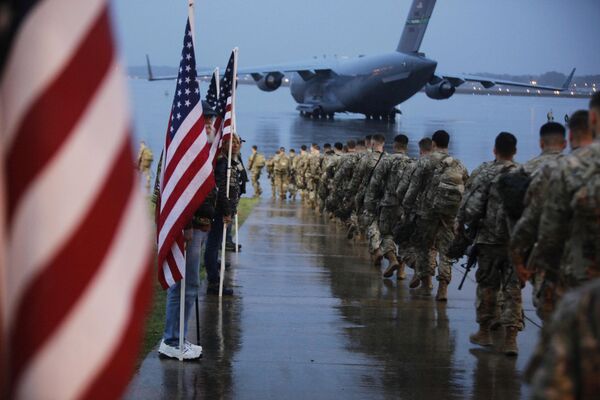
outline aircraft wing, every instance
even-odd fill
[[[467,75],[460,76],[456,75],[442,75],[438,80],[442,78],[450,82],[453,86],[458,87],[467,82],[479,82],[484,88],[488,89],[496,85],[503,85],[543,90],[556,91],[562,92],[568,89],[570,85],[576,69],[574,67],[567,79],[561,87],[544,86],[535,84],[520,82],[500,80],[492,78]]]
[[[282,75],[286,73],[295,72],[299,73],[305,81],[317,75],[335,75],[330,62],[324,62],[327,60],[311,60],[311,61],[289,64],[279,64],[255,67],[247,68],[238,68],[238,75],[251,75],[256,82],[269,74]],[[167,76],[154,76],[149,58],[150,57],[146,56],[148,75],[148,80],[152,81],[165,80],[172,80],[177,79],[177,75]],[[213,70],[197,70],[197,78],[209,78],[213,75]]]

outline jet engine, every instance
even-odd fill
[[[452,83],[445,79],[441,79],[439,82],[432,84],[433,83],[428,83],[425,88],[426,95],[430,98],[439,100],[443,99],[447,99],[451,97],[455,92],[456,88]]]
[[[252,74],[253,78],[254,78],[259,89],[267,92],[271,92],[277,89],[281,86],[284,75],[279,72],[270,72],[265,75],[259,74]]]

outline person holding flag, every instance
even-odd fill
[[[167,130],[157,206],[157,225],[159,280],[164,288],[169,290],[167,298],[165,333],[158,350],[161,355],[182,360],[199,359],[203,349],[184,340],[191,308],[197,296],[199,283],[199,250],[211,226],[205,222],[210,220],[214,203],[210,195],[215,186],[206,125],[211,125],[204,117],[199,87],[196,77],[196,69],[193,34],[193,7],[190,6],[190,15],[187,21],[176,88]],[[200,221],[197,230],[187,229],[184,236],[184,228],[193,228],[195,223],[192,218],[201,209]],[[198,234],[192,235],[195,230]]]

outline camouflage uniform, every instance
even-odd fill
[[[521,259],[525,259],[526,255],[532,251],[537,240],[539,223],[544,199],[547,194],[551,172],[557,168],[562,157],[561,152],[547,152],[523,165],[523,169],[531,174],[532,179],[527,190],[524,201],[525,207],[521,217],[515,225],[511,233],[510,248],[511,253],[518,254]],[[542,285],[544,278],[543,270],[538,272],[531,270],[534,274],[533,279],[533,294],[532,299],[538,315],[542,320],[546,320],[554,308],[552,289],[549,285]]]
[[[278,155],[274,155],[266,161],[266,166],[268,177],[271,183],[271,186],[272,198],[276,198],[276,190],[275,179],[274,166],[275,158]]]
[[[597,399],[600,392],[600,280],[595,280],[580,288],[567,294],[558,305],[555,312],[548,323],[543,328],[541,341],[531,359],[526,372],[526,379],[532,386],[532,399],[546,400],[579,399]]]
[[[316,191],[317,189],[321,171],[321,153],[311,153],[308,159],[308,167],[306,171],[305,176],[307,186],[308,194],[308,203],[309,207],[316,207]]]
[[[380,237],[379,246],[383,254],[387,254],[390,252],[397,253],[397,251],[393,236],[393,229],[395,225],[402,213],[397,193],[397,187],[405,172],[410,169],[409,166],[413,161],[404,153],[396,153],[396,154],[384,156],[374,172],[365,195],[364,204],[366,211],[376,216]]]
[[[334,175],[331,181],[331,186],[332,188],[327,200],[327,206],[328,210],[337,214],[340,215],[344,214],[344,208],[347,208],[344,204],[344,199],[349,190],[349,186],[353,175],[353,172],[360,158],[360,153],[356,152],[352,152],[341,155],[337,164]],[[342,220],[344,222],[349,218],[343,217]]]
[[[517,168],[516,163],[509,161],[495,161],[485,163],[476,170],[467,185],[468,190],[465,194],[459,215],[459,223],[464,223],[477,230],[475,242],[478,247],[478,268],[476,273],[477,289],[476,305],[477,321],[480,325],[487,326],[494,320],[497,312],[496,308],[499,292],[503,291],[504,305],[500,317],[500,323],[506,327],[523,328],[521,290],[520,283],[508,256],[509,227],[506,215],[497,188],[497,182],[501,175]]]
[[[262,190],[260,186],[260,181],[259,181],[262,170],[265,167],[266,163],[264,155],[257,153],[253,153],[249,158],[248,163],[248,167],[252,174],[252,178],[251,179],[254,191],[256,198],[262,194]]]
[[[286,199],[287,188],[289,177],[289,172],[290,162],[289,157],[285,153],[281,152],[279,155],[275,156],[274,161],[274,170],[275,180],[276,194],[279,193],[280,199]]]
[[[317,189],[317,203],[319,211],[323,211],[325,207],[325,203],[330,191],[330,177],[333,173],[333,169],[339,157],[340,156],[333,151],[331,151],[324,154],[321,163],[321,172]]]
[[[300,192],[302,200],[305,200],[307,191],[306,178],[305,176],[307,171],[308,166],[309,154],[305,152],[301,152],[294,160],[295,166],[294,165],[295,177],[295,181],[296,187]]]
[[[370,227],[375,228],[377,227],[371,227],[375,219],[373,215],[365,214],[363,212],[363,204],[365,192],[370,180],[373,171],[378,163],[383,157],[384,153],[376,151],[373,151],[364,153],[354,171],[354,173],[350,182],[347,196],[354,196],[349,199],[354,202],[354,209],[358,217],[358,225],[362,233],[364,232]]]
[[[539,268],[545,271],[547,280],[567,289],[577,287],[586,281],[600,276],[600,142],[597,138],[591,145],[574,151],[571,155],[564,157],[560,168],[553,173],[550,180],[547,198],[544,204],[540,221],[538,242],[534,268]],[[561,293],[557,290],[555,295],[560,298]]]
[[[289,171],[288,186],[288,190],[290,198],[295,199],[297,192],[296,177],[297,169],[297,165],[299,160],[299,156],[295,155],[294,153],[290,153],[289,158]]]
[[[448,155],[447,151],[438,150],[419,159],[412,174],[409,185],[403,200],[403,208],[408,212],[416,214],[417,218],[415,235],[413,235],[415,248],[417,253],[416,268],[417,277],[422,280],[435,274],[436,255],[439,255],[438,272],[437,280],[447,283],[451,281],[451,260],[446,256],[447,250],[454,238],[454,223],[456,214],[438,214],[432,212],[440,182],[439,169],[442,165],[449,165],[444,168],[452,168],[457,180],[457,186],[462,192],[468,177],[467,169],[456,159]]]

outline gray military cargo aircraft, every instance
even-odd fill
[[[350,59],[337,59],[313,61],[303,64],[292,64],[238,69],[238,75],[251,75],[259,89],[269,92],[278,89],[282,84],[286,74],[291,74],[290,92],[293,98],[298,104],[297,108],[303,116],[317,118],[326,117],[333,118],[335,113],[362,113],[369,119],[395,120],[395,115],[401,111],[395,107],[423,89],[428,97],[439,100],[450,98],[458,87],[466,82],[478,82],[486,89],[496,85],[505,85],[529,88],[537,90],[561,91],[568,90],[575,68],[561,88],[551,87],[472,76],[456,76],[436,74],[437,62],[426,57],[419,50],[435,5],[436,0],[414,0],[408,15],[401,38],[395,52],[372,56],[367,56]],[[148,60],[149,80],[175,79],[177,77],[153,77]],[[198,74],[199,77],[208,77],[212,72],[206,71]]]

